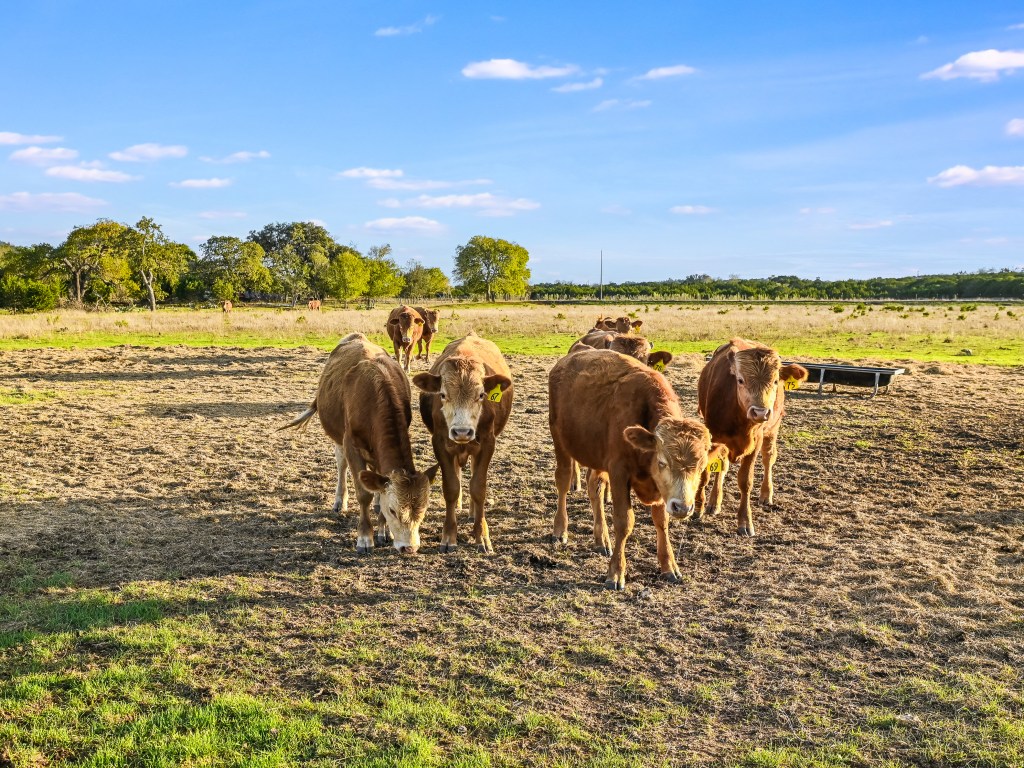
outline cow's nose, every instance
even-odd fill
[[[669,512],[675,517],[688,517],[693,514],[694,504],[686,505],[678,498],[669,499],[668,506]]]
[[[450,430],[451,439],[457,442],[463,442],[472,440],[474,436],[474,429],[471,427],[452,427]]]
[[[415,555],[418,551],[418,547],[406,545],[404,545],[399,548],[399,550],[402,554],[409,555]]]
[[[750,418],[755,421],[769,421],[773,409],[768,408],[763,408],[751,406],[749,410]]]
[[[405,343],[411,343],[411,337],[405,336],[402,337],[402,342]]]

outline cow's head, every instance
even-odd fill
[[[420,546],[419,528],[425,516],[429,499],[430,486],[440,468],[436,464],[424,472],[409,473],[405,470],[396,470],[387,475],[379,474],[371,469],[364,470],[359,473],[359,482],[368,490],[379,495],[380,509],[392,534],[394,549],[407,554],[415,554]]]
[[[448,438],[457,443],[464,444],[476,440],[479,421],[487,400],[499,402],[503,392],[513,384],[508,377],[500,374],[487,375],[483,365],[476,361],[465,358],[450,358],[441,365],[439,374],[419,373],[413,379],[413,383],[424,392],[437,394],[441,401],[442,411],[448,426]]]
[[[618,333],[627,334],[633,331],[639,331],[639,329],[643,324],[643,320],[633,320],[631,321],[629,317],[624,316],[615,319],[612,329],[618,332]]]
[[[721,460],[724,465],[728,460],[728,449],[722,444],[712,444],[710,432],[701,422],[694,419],[678,419],[669,418],[661,420],[653,432],[639,425],[626,428],[623,433],[627,443],[644,454],[648,463],[647,468],[656,485],[668,511],[674,518],[687,519],[695,512],[695,499],[702,482],[702,477],[711,461]]]
[[[784,382],[794,380],[799,383],[807,379],[808,371],[800,365],[792,364],[783,366],[777,351],[764,347],[756,347],[751,349],[731,350],[728,356],[730,371],[736,382],[738,403],[749,420],[756,422],[767,422],[772,418],[777,400],[779,387],[784,386]]]
[[[429,330],[431,334],[436,334],[438,330],[438,325],[439,311],[425,308],[419,311],[425,323],[425,327]]]
[[[405,306],[402,310],[389,319],[389,335],[395,339],[396,333],[400,333],[401,343],[408,344],[412,343],[413,328],[424,324],[423,318],[414,310]]]
[[[672,353],[665,351],[652,352],[650,342],[642,336],[617,333],[607,339],[605,348],[633,357],[646,365],[662,372],[673,358]]]

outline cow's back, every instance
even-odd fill
[[[325,431],[331,439],[340,444],[344,440],[349,412],[356,417],[374,404],[378,385],[382,382],[391,381],[398,389],[400,395],[403,387],[407,411],[410,397],[409,386],[403,371],[387,354],[384,349],[366,339],[362,334],[351,334],[343,339],[332,352],[321,375],[317,395],[317,411]],[[358,403],[361,407],[347,407]]]

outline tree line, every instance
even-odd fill
[[[74,228],[62,243],[21,246],[0,243],[0,307],[21,311],[48,310],[61,305],[83,306],[144,305],[155,312],[159,302],[202,303],[229,301],[271,301],[295,304],[311,299],[365,300],[368,304],[397,297],[485,296],[489,301],[501,296],[524,296],[529,288],[528,251],[515,243],[477,235],[456,249],[453,267],[454,287],[443,270],[411,260],[402,268],[394,261],[390,244],[372,245],[363,254],[354,245],[337,243],[323,226],[310,222],[271,223],[244,238],[213,235],[195,249],[167,238],[158,222],[145,216],[132,226],[107,219]]]

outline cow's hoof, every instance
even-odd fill
[[[379,532],[375,534],[375,544],[378,546],[384,546],[392,542],[393,538],[390,534],[386,532],[382,533]]]
[[[478,548],[479,551],[485,554],[493,554],[494,550],[488,539],[484,541],[479,543]]]
[[[568,544],[568,533],[564,533],[559,536],[553,534],[549,536],[549,542],[553,545],[557,546],[559,545],[564,546]]]
[[[597,548],[598,553],[604,556],[609,557],[613,554],[610,546],[601,546]]]
[[[682,580],[681,575],[673,572],[665,572],[665,573],[660,574],[659,580],[663,582],[673,584],[679,584]]]
[[[752,527],[740,526],[737,532],[739,536],[744,537],[754,537],[754,531]]]
[[[454,552],[457,548],[457,544],[442,543],[439,548],[440,553],[450,553]]]
[[[356,549],[357,553],[363,555],[372,553],[373,545],[368,536],[365,538],[361,537],[357,540]]]
[[[342,508],[340,502],[336,502],[333,506],[332,509],[332,513],[334,514],[338,514],[341,512]]]
[[[620,591],[624,590],[625,588],[624,582],[622,582],[615,580],[605,580],[605,587],[607,590]]]
[[[770,497],[766,499],[759,499],[759,506],[764,509],[769,510],[773,509],[775,506],[773,501]]]

